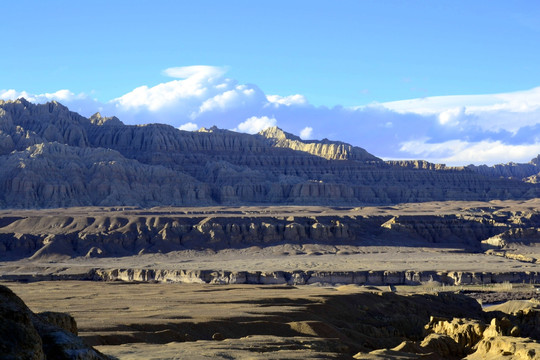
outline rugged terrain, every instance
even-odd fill
[[[420,161],[384,161],[361,148],[333,140],[307,141],[274,127],[252,135],[214,128],[188,133],[160,123],[129,127],[114,117],[84,117],[55,102],[37,106],[23,99],[0,103],[0,277],[37,312],[60,308],[76,316],[81,337],[104,352],[122,359],[217,358],[350,358],[383,359],[496,358],[533,359],[538,357],[538,311],[536,303],[511,303],[486,314],[472,297],[491,303],[510,298],[519,301],[539,297],[533,285],[540,283],[540,212],[539,157],[526,164],[454,167]],[[6,289],[5,293],[25,315],[23,322],[33,345],[49,341],[42,329],[52,329],[50,322],[72,323],[68,315],[35,315]],[[48,350],[34,345],[32,358],[43,358]],[[410,294],[401,289],[412,286],[419,291],[427,289],[433,294]],[[521,292],[511,292],[513,284],[530,287]],[[464,286],[481,287],[465,291]],[[11,324],[4,317],[1,325]]]
[[[429,281],[452,285],[477,283],[481,284],[511,282],[540,283],[540,271],[538,267],[540,230],[539,199],[524,201],[461,202],[435,202],[376,207],[351,208],[323,207],[250,207],[156,208],[148,209],[126,208],[80,208],[37,210],[0,211],[0,278],[16,280],[76,279],[212,283],[297,284],[344,284],[348,283],[381,285],[418,284]]]
[[[97,114],[88,119],[55,102],[39,105],[20,99],[0,104],[0,208],[50,208],[70,206],[112,206],[125,205],[148,206],[279,204],[340,205],[387,204],[421,201],[519,199],[534,198],[540,194],[540,189],[533,179],[540,171],[537,160],[526,165],[492,168],[480,167],[452,168],[423,161],[383,161],[361,148],[334,141],[306,141],[273,127],[254,135],[245,134],[214,128],[190,132],[159,124],[136,126],[125,125],[117,118],[105,118]]]

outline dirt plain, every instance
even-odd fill
[[[1,283],[13,289],[34,312],[52,310],[70,313],[77,321],[80,337],[103,353],[121,359],[346,359],[357,358],[394,359],[409,358],[413,355],[390,349],[398,347],[405,341],[421,341],[425,334],[425,327],[431,316],[449,320],[461,317],[489,323],[490,317],[474,299],[452,293],[473,288],[398,287],[392,292],[387,288],[349,285],[336,287],[302,286],[219,285],[72,281],[46,281],[29,283]],[[530,285],[509,287],[505,285],[479,288],[476,293],[504,292],[518,296],[533,291]],[[427,351],[431,356],[417,354],[415,358],[444,358]],[[520,309],[538,307],[538,302],[521,305]],[[503,358],[519,359],[523,357],[507,355]],[[514,341],[531,341],[526,338],[513,338]],[[462,358],[448,353],[449,358]]]

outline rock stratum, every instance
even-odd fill
[[[337,141],[306,141],[274,127],[252,135],[214,128],[191,132],[178,130],[171,126],[159,124],[128,126],[115,117],[107,118],[97,113],[88,119],[55,102],[39,105],[21,99],[0,104],[0,208],[47,208],[81,206],[158,206],[266,204],[354,205],[453,200],[524,199],[537,197],[540,193],[535,177],[540,171],[537,159],[529,164],[493,167],[472,167],[452,168],[423,161],[383,161],[361,148]]]
[[[275,207],[129,208],[77,208],[46,210],[0,211],[0,277],[5,280],[31,281],[42,280],[84,280],[229,284],[339,284],[412,285],[428,283],[451,285],[505,283],[540,283],[539,259],[540,255],[540,224],[539,199],[520,202],[512,201],[482,203],[469,202],[405,204],[394,206],[356,208],[279,206]]]

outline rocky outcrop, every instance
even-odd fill
[[[21,300],[6,287],[0,286],[0,296],[2,301],[0,301],[0,350],[6,359],[25,359],[38,360],[45,359],[42,340],[39,334],[32,323],[32,315],[30,311]]]
[[[54,313],[35,314],[25,305],[23,301],[19,298],[5,286],[0,286],[0,352],[3,359],[40,360],[44,359],[75,360],[105,360],[109,358],[83,343],[81,339],[76,336],[76,324],[72,317],[66,314]]]
[[[89,208],[81,212],[60,211],[37,213],[25,211],[12,211],[0,217],[0,259],[35,258],[55,254],[71,257],[81,256],[92,257],[136,255],[140,252],[165,252],[188,249],[201,250],[207,249],[242,248],[253,246],[268,246],[285,243],[292,244],[347,245],[360,246],[369,242],[382,244],[396,242],[402,245],[431,246],[435,243],[458,245],[477,252],[484,251],[493,256],[502,252],[519,260],[507,247],[512,243],[537,245],[540,221],[537,210],[510,211],[505,208],[467,208],[455,214],[407,215],[408,209],[400,212],[381,207],[364,212],[362,208],[335,210],[328,208],[320,208],[317,215],[303,213],[299,208],[290,215],[272,213],[278,208],[246,208],[224,212],[217,210],[196,211],[180,208],[129,209],[107,208]],[[92,202],[103,185],[99,174],[106,175],[97,166],[92,173],[96,180],[87,182],[93,186],[86,186],[83,180],[57,178],[57,187],[39,189],[48,196],[61,190],[62,194],[77,192],[79,198]],[[155,200],[167,201],[166,196],[183,186],[183,192],[177,193],[178,198],[190,203],[202,201],[203,188],[194,188],[178,183],[180,179],[170,176],[170,183],[163,183],[150,194]],[[150,187],[143,182],[156,174],[140,164],[135,171],[122,175],[124,182],[118,182],[117,196],[134,198],[137,188]],[[65,171],[73,175],[80,172],[85,175],[84,164],[77,168],[74,161]],[[23,179],[12,184],[14,194],[4,194],[11,197],[24,196],[25,191],[15,192],[15,184],[24,185]],[[56,143],[57,150],[70,156],[71,149]],[[111,162],[120,161],[117,153],[109,150]],[[91,153],[98,150],[89,148],[82,151]],[[36,171],[31,173],[40,177],[43,171]],[[336,215],[323,215],[330,210]],[[537,261],[531,258],[528,262]]]
[[[48,311],[37,314],[44,321],[48,323],[63,329],[73,334],[74,335],[78,335],[77,323],[74,318],[70,315],[65,313],[53,312]]]
[[[505,272],[432,271],[418,271],[414,270],[392,271],[320,271],[310,270],[280,271],[238,271],[216,270],[161,269],[157,266],[150,268],[91,268],[85,271],[64,273],[65,267],[60,267],[55,270],[54,266],[49,266],[37,273],[39,266],[35,265],[29,273],[20,270],[15,273],[6,272],[0,275],[0,279],[6,281],[18,281],[31,282],[35,281],[78,280],[164,283],[209,284],[229,285],[238,284],[267,285],[318,285],[333,286],[350,284],[372,286],[417,285],[425,284],[450,285],[478,285],[512,283],[540,283],[540,272],[523,271]]]
[[[445,285],[463,285],[501,283],[509,282],[518,283],[540,283],[540,272],[488,272],[478,273],[453,271],[449,272],[421,271],[333,271],[277,271],[273,272],[253,271],[179,270],[138,269],[94,269],[86,274],[79,276],[77,280],[143,282],[168,282],[177,283],[220,284],[297,285],[341,285],[348,284],[381,286],[396,285],[417,285],[432,282]],[[17,278],[11,278],[8,274],[0,277],[6,279],[29,280],[33,277],[24,276]],[[47,275],[42,278],[44,280],[62,279],[62,276]],[[34,280],[41,279],[33,276]]]
[[[97,112],[89,118],[90,122],[94,125],[103,126],[103,125],[108,126],[123,126],[124,124],[118,118],[114,116],[110,117],[104,117],[98,112]]]
[[[436,170],[453,170],[462,169],[455,167],[448,167],[443,164],[438,164],[432,163],[422,160],[389,160],[385,162],[393,166],[397,166],[403,168],[413,169]]]
[[[537,360],[540,353],[540,345],[537,340],[525,338],[502,336],[497,337],[489,338],[489,337],[482,339],[477,345],[477,350],[472,354],[466,357],[466,359],[471,360],[496,359],[521,360]]]
[[[489,217],[466,217],[458,215],[441,215],[419,216],[395,216],[380,226],[391,231],[406,234],[410,237],[423,239],[433,243],[438,243],[442,242],[451,243],[468,243],[472,245],[478,245],[479,239],[485,239],[499,234],[510,227],[510,225]]]
[[[376,231],[385,218],[297,217],[290,218],[278,217],[259,217],[241,216],[237,217],[203,216],[145,215],[143,210],[140,215],[110,215],[102,212],[99,216],[24,216],[19,218],[10,216],[3,219],[4,226],[0,227],[0,249],[4,258],[30,257],[37,258],[48,255],[55,254],[69,256],[116,256],[135,255],[142,250],[149,252],[164,252],[185,249],[214,249],[247,247],[257,245],[265,246],[285,242],[296,244],[314,241],[327,244],[352,242],[371,230]]]
[[[330,160],[348,160],[371,161],[380,161],[382,160],[370,154],[364,149],[342,142],[332,141],[325,139],[321,141],[316,141],[302,140],[301,138],[289,133],[287,133],[277,127],[270,127],[258,133],[265,138],[269,144],[275,147],[284,148],[295,150],[318,156]]]
[[[0,182],[0,208],[48,208],[79,205],[136,205],[146,207],[157,205],[260,204],[323,204],[332,205],[385,204],[439,200],[476,200],[528,198],[540,195],[540,189],[537,185],[485,176],[470,168],[450,168],[421,161],[384,162],[361,148],[334,141],[306,141],[276,128],[270,128],[256,135],[251,135],[213,128],[195,132],[181,131],[168,125],[154,124],[128,127],[115,117],[106,118],[97,113],[88,120],[56,102],[39,105],[21,99],[0,103],[0,165],[3,170]],[[77,186],[67,184],[70,175],[74,176]]]
[[[496,312],[473,317],[458,317],[448,318],[436,316],[431,316],[429,321],[424,327],[423,339],[414,340],[410,337],[399,345],[391,349],[376,350],[368,353],[364,352],[358,354],[353,358],[366,359],[438,358],[447,359],[499,359],[530,360],[537,359],[540,353],[540,347],[538,333],[531,333],[524,324],[520,322],[519,316],[509,318],[503,314]]]
[[[472,352],[475,346],[482,338],[486,329],[486,325],[481,320],[456,318],[450,320],[431,317],[430,322],[425,327],[428,334],[435,334],[444,336],[452,339],[463,353],[458,355],[460,355]]]
[[[40,260],[81,257],[90,258],[132,256],[142,253],[164,253],[189,250],[200,251],[230,249],[242,250],[252,247],[268,248],[288,244],[287,253],[311,255],[356,253],[361,246],[415,246],[426,247],[439,246],[462,249],[464,253],[471,252],[503,257],[535,265],[538,255],[533,251],[538,242],[538,230],[540,226],[540,217],[532,202],[528,210],[511,211],[506,207],[465,208],[453,214],[411,215],[412,206],[400,210],[389,207],[369,208],[311,208],[251,207],[225,209],[221,208],[90,208],[67,210],[29,211],[25,210],[4,212],[0,217],[0,261],[25,259]],[[496,270],[489,273],[452,273],[438,270],[454,270],[446,267],[433,269],[433,273],[419,276],[401,273],[395,275],[395,283],[433,281],[444,283],[485,283],[509,281],[536,281],[534,275],[496,275]],[[69,191],[86,191],[89,198],[94,195],[75,181],[65,185]],[[171,189],[164,185],[156,190],[153,196],[166,196],[163,190]],[[144,179],[145,170],[142,166],[132,179]],[[131,180],[125,187],[137,185],[138,181]],[[514,248],[514,243],[531,249]],[[127,197],[129,191],[124,189]],[[90,148],[85,151],[96,151]]]
[[[87,147],[89,142],[86,129],[90,121],[76,113],[70,111],[64,106],[54,101],[43,105],[35,105],[22,98],[15,101],[0,101],[0,131],[4,136],[3,145],[5,153],[17,150],[21,151],[32,145],[50,142],[58,142],[69,146],[80,147]]]

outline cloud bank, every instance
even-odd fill
[[[189,66],[164,69],[163,74],[172,80],[150,86],[144,85],[107,102],[100,102],[85,93],[78,94],[65,90],[42,94],[30,94],[24,91],[0,90],[0,99],[8,100],[23,97],[32,102],[39,103],[56,100],[85,116],[89,116],[98,111],[107,116],[115,115],[127,124],[166,123],[181,129],[190,131],[215,125],[221,128],[250,133],[255,133],[267,127],[276,125],[305,139],[328,138],[347,142],[362,147],[377,156],[388,159],[421,159],[450,165],[487,164],[513,162],[526,162],[540,153],[540,87],[518,92],[484,95],[439,96],[359,106],[355,108],[314,106],[301,94],[266,94],[254,84],[242,84],[226,76],[226,68],[210,66]]]
[[[270,127],[276,126],[277,122],[275,118],[270,118],[266,116],[258,117],[254,116],[237,125],[239,126],[233,130],[246,133],[253,134],[257,133]]]

